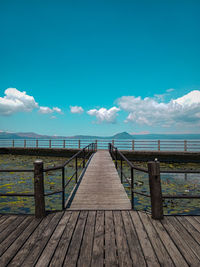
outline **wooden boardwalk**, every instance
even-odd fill
[[[94,155],[84,175],[79,187],[71,204],[69,210],[126,210],[131,209],[131,204],[125,191],[123,186],[120,181],[120,179],[113,162],[111,157],[108,151],[97,151]]]
[[[109,266],[150,266],[154,267],[159,266],[176,266],[180,267],[189,266],[200,266],[200,217],[196,216],[192,217],[186,216],[167,216],[161,221],[152,220],[150,216],[143,212],[129,211],[67,211],[54,213],[50,214],[42,220],[36,219],[32,216],[14,216],[4,215],[0,216],[0,267],[9,266],[24,266],[29,267],[33,266],[42,267],[49,266],[56,267],[65,266],[69,267],[74,266],[86,267]]]

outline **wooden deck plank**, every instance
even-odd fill
[[[151,222],[155,228],[159,236],[166,248],[173,261],[176,267],[177,266],[187,267],[188,265],[186,261],[180,252],[178,248],[174,243],[171,238],[166,231],[161,222],[157,220],[153,220],[150,216],[149,214],[148,216]]]
[[[115,231],[114,226],[113,215],[112,211],[105,211],[105,266],[107,267],[114,266],[118,266],[117,250],[116,246]]]
[[[83,237],[82,245],[81,246],[80,253],[78,261],[78,266],[81,267],[85,267],[90,266],[91,262],[92,256],[93,243],[95,226],[96,218],[96,211],[90,211],[88,214],[88,216],[87,220]]]
[[[195,219],[192,215],[191,217],[189,216],[184,217],[187,219],[185,220],[188,220],[199,233],[200,231],[200,223],[196,220]]]
[[[29,237],[34,231],[41,221],[40,219],[36,219],[32,217],[29,218],[31,218],[31,222],[28,226],[23,232],[24,233],[18,236],[18,237],[12,244],[5,252],[0,258],[0,263],[1,261],[2,266],[6,266],[13,258],[21,248]]]
[[[130,212],[131,217],[137,233],[141,245],[146,261],[147,265],[153,267],[160,266],[154,251],[152,247],[151,243],[148,237],[144,227],[137,212]]]
[[[39,225],[39,227],[35,230],[15,256],[10,263],[9,266],[14,266],[12,267],[21,266],[23,262],[32,250],[33,246],[34,248],[35,243],[37,243],[41,236],[43,232],[47,226],[51,221],[55,215],[56,214],[51,214],[46,217],[42,221]]]
[[[113,212],[114,218],[114,223],[115,227],[116,239],[118,255],[118,260],[119,266],[132,266],[132,261],[130,255],[129,247],[127,241],[127,239],[123,223],[121,215],[121,212],[117,211],[115,211]]]
[[[139,215],[144,226],[146,230],[148,236],[153,247],[158,260],[161,266],[165,266],[167,267],[171,266],[175,266],[170,256],[169,255],[167,250],[160,239],[160,238],[158,234],[155,230],[150,220],[147,215],[141,212],[140,211]]]
[[[9,235],[14,231],[15,231],[17,226],[24,220],[27,218],[24,216],[19,216],[13,221],[11,221],[13,222],[9,224],[8,227],[7,226],[1,234],[0,237],[0,243],[2,243],[4,239],[8,237],[8,235]]]
[[[39,266],[43,267],[48,266],[53,254],[63,233],[67,223],[71,215],[71,212],[65,212],[65,213],[58,224],[54,232],[45,248],[42,253],[36,265],[36,266],[40,267]]]
[[[97,211],[96,218],[95,229],[94,234],[94,238],[92,256],[92,261],[91,265],[94,266],[99,267],[104,265],[104,211]]]
[[[69,247],[72,236],[73,233],[76,226],[77,221],[79,216],[79,212],[74,211],[69,219],[69,220],[66,225],[65,229],[59,242],[49,266],[53,267],[57,266],[55,267],[63,266],[63,262],[64,260]]]
[[[199,266],[200,264],[200,262],[197,255],[194,252],[192,247],[190,246],[188,241],[191,240],[191,237],[189,236],[189,240],[187,239],[188,237],[188,235],[185,235],[182,228],[176,219],[174,222],[174,220],[172,220],[176,218],[166,216],[162,223],[167,231],[171,238],[179,249],[181,253],[184,257],[188,264],[192,266]]]
[[[131,219],[129,211],[122,211],[122,216],[126,233],[127,239],[127,241],[129,245],[131,258],[132,258],[133,266],[146,266],[146,264],[144,256],[138,237]]]
[[[31,251],[21,266],[35,266],[43,250],[51,236],[55,229],[59,221],[63,215],[63,212],[57,212],[48,225],[41,234],[39,238],[36,240],[34,245]]]
[[[193,226],[185,217],[181,216],[177,216],[176,218],[189,233],[198,244],[200,245],[200,232],[194,227]]]
[[[131,204],[126,193],[122,184],[121,184],[119,176],[115,168],[114,164],[110,155],[108,151],[97,151],[94,155],[84,175],[69,209],[70,210],[108,210],[106,209],[113,210],[117,209],[124,210],[131,209]]]
[[[84,231],[85,226],[88,213],[87,211],[81,211],[80,214],[79,219],[76,226],[75,230],[73,234],[69,249],[68,250],[64,263],[64,266],[70,266],[68,267],[75,266],[78,260],[78,257],[81,244],[82,238]]]
[[[2,233],[8,226],[9,228],[13,221],[15,221],[17,219],[17,215],[12,216],[14,215],[7,215],[7,218],[5,220],[4,219],[0,225],[0,233]]]
[[[3,242],[1,242],[0,247],[0,257],[7,249],[15,240],[22,232],[24,232],[25,229],[32,220],[32,218],[30,217],[25,217],[23,221],[20,224],[16,225],[16,227],[14,231],[9,235],[5,238]]]

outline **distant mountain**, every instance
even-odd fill
[[[200,134],[155,134],[135,135],[130,135],[130,134],[126,132],[118,133],[112,136],[103,136],[105,137],[99,136],[82,135],[70,136],[58,136],[42,135],[32,132],[22,132],[14,133],[4,132],[0,132],[0,139],[64,139],[68,138],[73,139],[89,139],[93,140],[100,139],[111,139],[109,140],[116,139],[144,139],[142,140],[151,139],[157,140],[162,139],[180,139],[185,140],[196,139],[200,139]]]

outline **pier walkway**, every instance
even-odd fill
[[[142,212],[130,211],[70,211],[66,211],[53,213],[48,215],[43,219],[36,219],[32,216],[21,216],[23,215],[12,216],[4,215],[0,217],[0,267],[8,266],[33,267],[31,266],[43,267],[47,266],[56,267],[67,266],[93,267],[104,266],[109,267],[118,266],[137,267],[150,266],[154,267],[161,266],[175,266],[179,267],[190,266],[200,267],[200,217],[196,216],[165,216],[164,220],[160,221],[152,220],[150,215]]]
[[[63,266],[70,267],[74,266],[83,267],[130,267],[134,266],[139,267],[148,266],[153,267],[164,266],[168,267],[171,266],[184,267],[189,266],[200,267],[200,216],[164,216],[163,220],[153,220],[150,215],[144,212],[131,210],[131,204],[126,194],[108,151],[97,151],[93,156],[80,183],[73,199],[70,207],[66,210],[50,213],[42,219],[37,219],[32,215],[0,215],[0,266],[18,267],[59,267]]]
[[[120,181],[120,179],[115,167],[112,159],[108,151],[97,151],[92,158],[80,184],[73,200],[69,209],[70,210],[126,210],[131,209],[131,204],[125,191],[123,186]]]

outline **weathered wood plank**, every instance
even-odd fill
[[[43,250],[51,236],[57,226],[57,225],[59,221],[63,215],[63,212],[59,212],[55,214],[51,221],[37,240],[36,239],[33,247],[29,254],[26,258],[22,265],[23,266],[35,266],[35,265],[39,258]]]
[[[5,230],[1,233],[0,238],[0,243],[2,243],[4,239],[8,237],[8,235],[10,235],[23,220],[27,218],[24,216],[19,216],[13,221],[12,222],[12,223],[8,225],[8,227],[4,229]]]
[[[195,219],[193,216],[189,217],[190,216],[186,216],[186,218],[193,226],[199,233],[200,231],[200,222],[199,222],[196,220]]]
[[[96,218],[95,231],[94,235],[94,239],[92,255],[92,263],[91,265],[96,267],[103,266],[104,262],[104,211],[97,211]]]
[[[25,229],[32,220],[32,218],[30,217],[25,217],[23,221],[19,224],[18,224],[13,232],[5,238],[3,242],[1,242],[0,247],[0,257],[6,250],[15,240]]]
[[[17,216],[11,216],[13,215],[9,216],[9,214],[6,219],[2,221],[2,223],[0,225],[0,233],[4,231],[8,226],[9,228],[13,221],[15,221],[17,218]]]
[[[55,267],[63,266],[63,262],[65,258],[67,251],[69,247],[72,236],[73,233],[76,226],[77,221],[79,216],[79,212],[75,212],[77,211],[73,212],[67,223],[65,229],[61,238],[59,242],[55,252],[49,266],[53,267],[57,266]]]
[[[22,266],[22,264],[23,262],[32,250],[32,249],[39,239],[40,241],[41,236],[43,232],[47,226],[51,221],[55,215],[56,214],[50,214],[44,219],[42,221],[39,225],[39,226],[28,239],[12,260],[9,265],[10,266],[16,267],[17,266]]]
[[[118,254],[118,258],[119,266],[132,266],[132,261],[130,256],[130,252],[127,241],[127,237],[125,231],[121,215],[122,214],[118,211],[113,211],[114,221],[116,237],[117,248]]]
[[[173,261],[176,267],[177,266],[187,267],[188,265],[184,258],[177,247],[174,243],[171,238],[168,234],[166,230],[163,226],[161,222],[160,221],[151,219],[150,215],[148,215],[149,218],[151,222],[155,228],[159,236],[166,248]]]
[[[77,266],[76,265],[78,258],[80,248],[85,226],[88,213],[87,211],[81,211],[80,214],[75,230],[73,234],[69,249],[68,250],[64,263],[64,266],[69,266],[69,267],[73,266]]]
[[[200,245],[200,232],[194,227],[193,226],[187,219],[186,217],[181,216],[177,216],[176,218],[189,233],[198,244]]]
[[[5,252],[2,256],[1,255],[0,261],[2,265],[2,266],[6,266],[13,258],[16,254],[18,252],[29,237],[34,231],[37,226],[38,226],[41,221],[40,219],[31,218],[31,222],[28,226],[23,232],[24,233],[18,236],[18,237],[12,244]]]
[[[145,228],[151,243],[157,256],[159,262],[161,266],[167,266],[165,267],[174,266],[174,264],[168,253],[167,249],[164,246],[160,239],[158,234],[155,230],[148,217],[145,213],[140,212],[139,215],[143,224]]]
[[[140,243],[138,239],[137,234],[135,230],[134,226],[130,217],[130,213],[127,211],[122,211],[122,216],[126,233],[127,241],[129,245],[131,258],[132,258],[133,266],[146,266],[145,258],[144,257]]]
[[[114,226],[113,215],[112,211],[105,211],[105,266],[107,267],[114,266],[118,266],[117,250],[116,245],[115,233]]]
[[[40,257],[36,265],[34,265],[39,267],[39,266],[43,267],[48,266],[54,252],[62,235],[68,221],[71,215],[71,212],[65,212],[63,216],[57,226],[55,230],[47,244]]]
[[[78,266],[81,267],[85,267],[90,266],[92,257],[93,242],[95,225],[96,217],[96,211],[91,211],[88,213],[88,217],[87,220],[83,237],[82,245],[81,246],[80,253],[78,261]]]
[[[178,221],[172,221],[173,217],[167,217],[166,215],[165,220],[162,221],[163,226],[164,226],[171,238],[174,242],[189,265],[194,266],[199,266],[200,262],[197,256],[196,256],[188,242],[188,238],[187,240],[188,235],[184,235],[182,232],[182,228],[180,226],[180,223],[178,227],[175,226],[178,225]],[[189,241],[191,238],[192,237],[189,237]]]
[[[146,261],[147,265],[150,266],[155,267],[160,265],[153,249],[150,241],[143,225],[137,212],[132,212],[131,210],[130,214],[139,239]]]

